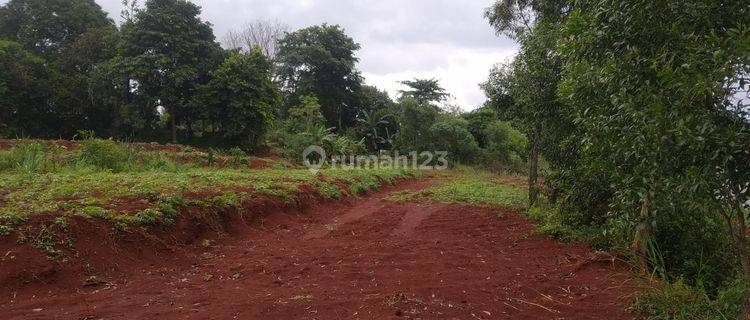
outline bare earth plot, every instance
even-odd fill
[[[397,191],[422,189],[439,182],[424,180],[405,182],[363,197],[342,202],[327,202],[296,212],[280,212],[269,215],[214,241],[205,241],[181,259],[165,258],[123,262],[120,276],[88,282],[73,287],[50,284],[40,284],[11,292],[6,288],[0,288],[0,318],[11,319],[503,319],[634,319],[626,310],[626,297],[632,289],[624,267],[605,259],[597,259],[586,246],[562,244],[534,233],[533,224],[510,209],[434,203],[396,202],[384,199]]]

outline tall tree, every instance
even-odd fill
[[[418,78],[413,80],[401,81],[400,83],[408,87],[409,89],[399,91],[402,98],[405,97],[412,97],[420,103],[437,103],[445,101],[450,95],[441,87],[437,79],[420,79]]]
[[[398,120],[400,129],[396,135],[395,140],[396,147],[402,150],[416,151],[431,150],[431,142],[429,128],[439,120],[440,114],[440,110],[437,106],[427,103],[420,103],[415,99],[411,97],[404,97],[399,103],[400,112]]]
[[[125,67],[135,83],[134,90],[136,94],[146,96],[151,106],[155,108],[159,106],[169,115],[171,138],[172,142],[177,142],[177,125],[181,122],[187,126],[188,132],[192,127],[191,118],[195,117],[189,106],[197,85],[206,81],[209,73],[217,65],[222,52],[220,46],[216,41],[210,24],[200,19],[201,8],[185,0],[148,0],[145,4],[145,8],[137,10],[132,20],[125,22],[122,27],[123,47],[123,54],[126,59]]]
[[[558,123],[565,120],[559,111],[562,106],[556,96],[561,64],[555,49],[557,25],[562,21],[570,9],[565,1],[543,0],[501,0],[485,11],[485,16],[496,31],[518,41],[521,46],[520,51],[510,70],[495,70],[488,83],[501,87],[489,88],[485,84],[485,91],[496,96],[493,100],[501,100],[506,98],[502,95],[510,91],[514,106],[514,118],[521,123],[521,127],[530,139],[529,174],[529,202],[533,205],[538,199],[538,172],[539,152],[545,147],[554,148],[565,135],[556,130],[567,125],[550,127],[550,123]]]
[[[258,46],[247,53],[232,52],[218,69],[211,73],[211,80],[205,85],[199,87],[200,93],[195,100],[193,105],[202,111],[206,123],[210,128],[210,132],[204,132],[225,144],[237,145],[253,150],[258,146],[272,122],[281,101],[281,95],[279,89],[271,79],[271,63],[264,55]]]
[[[23,49],[20,44],[0,39],[0,136],[20,137],[32,135],[45,137],[54,133],[49,131],[54,127],[56,116],[49,111],[48,104],[52,93],[49,74],[43,59]]]
[[[97,3],[93,0],[11,0],[4,6],[0,8],[0,37],[18,42],[26,49],[39,56],[51,61],[67,58],[62,56],[65,50],[74,46],[79,40],[90,32],[95,32],[101,28],[115,30],[115,25]]]
[[[95,129],[99,131],[108,129],[106,123],[112,121],[112,115],[117,113],[108,110],[91,84],[91,73],[97,69],[99,64],[114,57],[117,51],[117,30],[114,24],[93,0],[12,0],[0,8],[0,37],[20,43],[24,49],[44,59],[48,68],[53,92],[46,104],[47,111],[58,118],[58,122],[47,130],[46,136],[70,136],[78,129]]]
[[[733,240],[746,283],[750,285],[750,251],[746,234],[746,218],[749,200],[750,127],[744,103],[732,99],[738,91],[747,91],[750,68],[750,29],[747,18],[750,10],[746,4],[738,1],[629,1],[599,0],[577,9],[564,25],[560,51],[565,58],[564,79],[559,91],[572,108],[576,123],[582,127],[577,137],[582,142],[580,166],[583,172],[604,172],[613,189],[609,214],[618,224],[631,226],[633,251],[645,270],[649,270],[648,252],[650,243],[657,243],[667,254],[664,258],[667,263],[691,268],[675,256],[691,257],[697,252],[714,252],[727,251],[714,247],[723,241],[714,227],[724,219],[728,227],[727,238]],[[748,319],[750,312],[750,286],[746,290],[739,319]],[[701,274],[712,265],[727,262],[725,256],[718,262],[708,258],[693,275]],[[731,276],[729,271],[721,276]]]
[[[306,28],[287,34],[279,43],[277,58],[279,76],[282,87],[286,95],[286,107],[296,105],[302,96],[313,94],[318,98],[328,125],[342,130],[354,125],[359,103],[357,93],[360,89],[362,80],[360,74],[355,65],[358,61],[354,53],[361,47],[353,39],[346,35],[344,31],[340,26],[323,24]]]

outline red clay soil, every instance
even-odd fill
[[[153,246],[137,247],[137,241],[116,252],[97,251],[100,259],[116,262],[117,273],[92,271],[85,275],[88,280],[72,284],[33,282],[21,288],[0,287],[0,318],[5,319],[626,319],[637,318],[626,311],[627,296],[633,289],[624,266],[597,257],[586,245],[561,244],[544,236],[534,235],[534,225],[512,210],[441,204],[398,203],[382,199],[389,194],[400,190],[426,188],[430,181],[410,181],[358,199],[324,203],[292,212],[278,211],[233,229],[214,241],[185,247],[183,251],[165,251]]]

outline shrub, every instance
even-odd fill
[[[33,173],[49,169],[51,166],[51,161],[46,155],[44,146],[38,143],[24,143],[13,147],[10,151],[0,151],[0,171],[6,171],[13,170],[26,173]]]
[[[74,156],[74,160],[77,165],[94,167],[101,170],[110,170],[114,172],[119,172],[124,171],[129,168],[135,163],[134,159],[135,153],[131,150],[118,143],[111,140],[94,139],[84,140]]]
[[[144,161],[142,167],[143,169],[157,171],[173,172],[177,172],[181,170],[181,165],[176,162],[168,157],[162,152],[158,152],[147,157]]]
[[[314,95],[301,96],[299,104],[292,107],[288,110],[289,116],[285,125],[290,132],[305,132],[309,131],[313,128],[319,127],[325,125],[325,119],[322,114],[320,104],[318,98]]]
[[[237,147],[232,147],[228,152],[228,154],[231,158],[234,165],[248,164],[247,155],[241,148]]]
[[[468,130],[468,121],[458,118],[449,118],[432,125],[428,130],[431,142],[432,151],[448,151],[450,157],[457,161],[465,163],[472,162],[480,150],[474,138]]]
[[[638,313],[651,315],[647,318],[653,320],[710,319],[731,319],[739,313],[744,287],[744,281],[736,280],[724,286],[717,296],[712,299],[702,289],[693,287],[685,283],[681,278],[671,283],[661,281],[653,283],[651,287],[637,293],[634,300],[633,309]]]
[[[510,123],[503,121],[497,120],[488,124],[484,131],[484,135],[486,140],[486,150],[483,156],[483,162],[490,164],[499,163],[505,165],[516,167],[522,166],[525,161],[525,154],[528,147],[528,140],[524,134],[512,127]]]
[[[15,228],[17,226],[23,223],[26,219],[21,213],[16,210],[12,211],[8,210],[0,215],[0,236],[10,235]]]
[[[331,154],[346,155],[356,155],[361,153],[365,151],[364,139],[358,141],[348,136],[337,135],[336,137],[331,139],[328,144]]]

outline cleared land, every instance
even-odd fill
[[[68,179],[62,172],[39,174],[27,184],[4,188],[3,207],[23,208],[25,198],[39,210],[25,216],[0,242],[0,310],[7,319],[119,319],[252,318],[275,319],[383,319],[394,318],[486,319],[509,318],[548,319],[632,319],[625,309],[632,284],[623,263],[605,254],[592,252],[586,245],[561,244],[536,232],[532,222],[522,217],[523,180],[478,173],[427,174],[418,177],[406,172],[325,171],[316,177],[301,169],[191,168],[170,172],[101,172]],[[174,213],[169,220],[129,219],[151,209],[164,213],[163,202],[146,200],[153,194],[172,199]],[[78,192],[60,200],[59,186],[75,185]],[[105,215],[87,215],[88,207],[104,208]],[[14,196],[23,190],[36,190],[33,196]],[[15,182],[17,173],[7,173],[2,179]],[[177,189],[157,181],[179,181]]]

